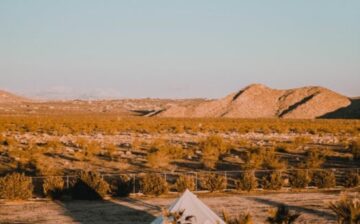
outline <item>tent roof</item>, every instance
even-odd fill
[[[172,203],[168,210],[170,212],[175,212],[184,211],[183,218],[184,219],[188,216],[192,216],[196,217],[193,220],[195,224],[225,224],[225,222],[220,218],[209,208],[200,200],[192,193],[188,190],[186,190],[182,195],[182,196]],[[164,222],[163,218],[161,215],[150,224],[163,224]]]

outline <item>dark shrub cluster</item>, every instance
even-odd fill
[[[312,178],[314,183],[316,187],[321,188],[331,188],[336,186],[336,178],[334,172],[330,170],[317,170],[319,171],[315,171]]]
[[[120,175],[120,176],[116,178],[111,180],[110,184],[111,192],[113,196],[124,197],[128,196],[132,191],[134,186],[133,182],[133,178],[132,178],[128,175]]]
[[[345,174],[344,181],[344,186],[348,188],[356,187],[360,185],[360,176],[357,171],[350,171]]]
[[[71,190],[71,194],[73,199],[84,200],[102,200],[110,190],[109,184],[100,176],[100,174],[93,172],[82,172],[74,185]]]
[[[43,189],[44,195],[52,199],[61,199],[64,193],[64,181],[62,177],[56,176],[52,176],[54,177],[48,177],[44,179],[43,185]]]

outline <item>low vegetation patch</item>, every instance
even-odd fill
[[[287,206],[283,205],[279,205],[277,209],[275,210],[270,210],[270,217],[267,218],[267,222],[271,224],[293,224],[299,218],[301,214],[296,212],[291,211]]]
[[[235,216],[230,216],[227,211],[223,210],[222,212],[223,220],[224,220],[226,224],[254,224],[254,222],[251,214],[249,213],[241,213]]]
[[[187,189],[191,190],[189,191],[194,191],[196,183],[195,182],[195,178],[193,176],[187,175],[180,175],[177,179],[175,185],[176,190],[179,192],[183,192]]]
[[[257,179],[256,179],[254,171],[246,171],[242,173],[240,179],[235,182],[237,190],[248,191],[248,192],[257,188],[258,184]]]
[[[168,192],[168,185],[165,179],[162,175],[153,173],[149,173],[147,174],[146,174],[142,177],[140,182],[141,188],[141,192],[146,195],[160,195]]]
[[[213,173],[206,173],[208,174],[204,174],[201,178],[201,187],[212,192],[217,191],[221,191],[227,188],[227,179],[224,175]]]
[[[331,170],[317,170],[319,171],[315,171],[313,175],[313,181],[316,187],[321,188],[331,188],[336,186],[336,178],[334,172]]]
[[[32,197],[33,186],[32,183],[31,179],[23,174],[17,173],[12,173],[14,174],[9,174],[4,177],[0,178],[0,198],[11,200],[26,200]]]
[[[348,188],[356,187],[360,185],[360,174],[356,171],[349,171],[348,173],[347,171],[344,177],[344,186]]]
[[[291,175],[289,179],[291,187],[297,189],[306,188],[309,184],[311,182],[311,178],[310,174],[308,170],[295,170],[291,172]]]
[[[265,174],[262,179],[262,185],[264,189],[275,190],[280,190],[283,185],[284,182],[282,178],[281,172],[275,171],[274,172],[270,172]]]
[[[340,200],[335,202],[331,202],[329,208],[337,215],[339,224],[356,224],[360,222],[360,198],[358,197],[343,196]]]

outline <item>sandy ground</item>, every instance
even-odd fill
[[[112,199],[101,202],[89,201],[70,201],[54,202],[46,200],[37,200],[25,202],[0,202],[0,223],[62,223],[66,224],[71,223],[105,223],[140,224],[150,223],[157,216],[161,213],[161,208],[166,207],[174,201],[176,197],[175,196],[156,198],[134,197],[123,199]],[[212,209],[219,214],[224,208],[231,214],[235,215],[240,212],[244,212],[249,211],[253,215],[255,223],[264,223],[270,209],[281,203],[287,204],[292,209],[302,214],[297,223],[306,223],[327,224],[336,223],[336,218],[332,212],[327,208],[329,202],[338,199],[339,193],[282,193],[280,194],[234,195],[230,194],[213,196],[203,195],[199,195],[200,199],[206,203]]]

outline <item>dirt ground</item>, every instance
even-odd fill
[[[25,202],[0,202],[0,223],[62,223],[66,224],[81,223],[102,223],[141,224],[150,223],[157,216],[161,214],[161,209],[168,206],[176,199],[177,195],[157,198],[139,197],[132,197],[124,199],[113,199],[100,202],[94,201],[70,201],[54,202],[46,200],[37,200]],[[248,195],[222,194],[213,196],[201,195],[198,197],[219,215],[224,208],[232,215],[236,215],[237,213],[249,211],[253,216],[255,223],[264,223],[270,209],[281,203],[287,204],[292,209],[302,214],[297,223],[308,223],[325,224],[335,223],[336,217],[327,207],[330,201],[338,200],[340,193],[298,193],[262,194]]]

